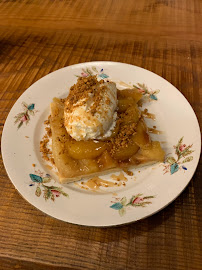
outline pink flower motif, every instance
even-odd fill
[[[133,204],[139,203],[143,201],[143,198],[138,197],[134,199],[132,203]]]
[[[145,90],[138,88],[138,91],[143,94],[145,94]]]
[[[82,72],[81,75],[83,77],[88,77],[88,74],[84,72]]]
[[[181,145],[179,146],[179,150],[182,152],[185,150],[186,146],[184,143],[183,145]]]
[[[53,195],[54,194],[57,198],[58,197],[60,196],[60,192],[56,190],[52,189],[51,191]]]
[[[25,115],[23,115],[22,119],[21,117],[21,122],[26,122],[27,120],[27,116]]]

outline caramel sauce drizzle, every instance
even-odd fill
[[[52,170],[53,170],[53,167],[47,164],[45,165],[47,169]]]
[[[163,132],[155,129],[156,128],[148,128],[148,132],[154,134],[163,134]]]
[[[96,191],[100,190],[100,187],[108,188],[109,187],[121,186],[121,185],[125,186],[128,180],[121,171],[119,175],[112,174],[111,177],[112,179],[116,181],[117,182],[113,182],[101,179],[100,177],[94,177],[90,179],[85,182],[82,181],[81,184],[76,183],[74,184],[82,189],[94,191]]]
[[[88,181],[82,184],[86,185],[84,186],[91,190],[96,191],[100,189],[100,187],[111,187],[115,186],[115,183],[105,180],[102,179],[98,177],[94,177],[94,178],[88,180]]]
[[[154,120],[156,120],[156,118],[155,114],[149,113],[147,109],[146,108],[143,112],[142,110],[142,115],[147,118]]]
[[[124,176],[123,172],[120,172],[120,174],[118,176],[114,174],[111,175],[111,178],[114,180],[119,181],[123,181],[127,182],[129,180]]]
[[[129,176],[133,176],[134,175],[133,172],[126,169],[123,169],[124,172]]]

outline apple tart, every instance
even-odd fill
[[[67,99],[62,99],[54,98],[51,104],[51,110],[50,125],[52,133],[52,150],[55,166],[57,167],[60,183],[66,183],[76,181],[83,178],[96,176],[114,171],[123,170],[164,161],[165,153],[161,147],[160,142],[151,140],[146,124],[137,103],[142,99],[142,94],[136,89],[117,90],[115,84],[111,82],[98,81],[95,76],[90,76],[86,78],[79,78],[77,83],[70,88],[70,92]]]

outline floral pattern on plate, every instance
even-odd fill
[[[177,156],[177,158],[170,156],[166,158],[165,162],[169,164],[164,164],[164,174],[170,172],[170,174],[174,174],[175,173],[180,169],[182,169],[186,171],[188,169],[182,164],[189,162],[193,160],[193,156],[191,156],[189,155],[195,151],[191,149],[193,145],[193,144],[187,146],[187,145],[183,143],[183,137],[178,141],[177,145],[174,145],[173,148],[175,149],[175,153]]]
[[[24,111],[20,113],[17,114],[14,118],[15,118],[15,122],[13,123],[17,124],[18,122],[18,129],[24,124],[22,123],[28,124],[30,120],[30,115],[34,116],[34,115],[36,111],[33,109],[35,109],[35,105],[34,103],[30,104],[29,105],[24,102],[22,102],[22,104]]]
[[[90,67],[92,68],[83,68],[81,73],[80,75],[76,75],[76,77],[86,77],[94,75],[96,75],[101,78],[104,79],[110,78],[108,77],[110,76],[105,73],[103,67],[102,69],[98,71],[98,69],[94,66]],[[149,91],[147,86],[145,84],[137,83],[137,85],[134,85],[132,86],[136,89],[146,97],[149,101],[154,100],[158,100],[157,95],[160,91],[161,90]]]
[[[138,195],[133,195],[129,201],[128,203],[126,197],[121,198],[116,198],[116,202],[115,202],[109,207],[115,210],[118,210],[120,216],[124,216],[126,212],[126,209],[131,206],[134,207],[146,207],[147,205],[152,203],[149,199],[155,198],[155,196],[143,196],[143,194],[136,194]]]
[[[157,95],[160,91],[161,90],[149,91],[147,86],[144,84],[137,83],[137,85],[133,85],[134,88],[136,89],[151,101],[152,100],[158,100]]]
[[[102,69],[98,71],[96,67],[94,66],[90,67],[92,68],[83,68],[81,74],[79,75],[75,75],[78,77],[86,77],[94,75],[96,75],[101,78],[104,79],[108,78],[109,77],[108,75],[104,73],[104,69],[102,67]]]
[[[51,176],[48,174],[45,175],[39,171],[38,170],[38,174],[29,174],[30,178],[32,181],[32,183],[28,186],[35,186],[36,183],[37,185],[35,192],[36,197],[40,197],[43,192],[43,196],[47,202],[48,199],[50,199],[55,202],[55,198],[60,197],[58,196],[62,195],[66,197],[69,197],[68,194],[63,191],[61,187],[59,187],[51,185],[51,186],[45,184],[52,182],[51,181]]]

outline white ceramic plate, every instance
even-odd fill
[[[2,137],[2,151],[4,164],[11,181],[22,196],[29,202],[37,208],[51,216],[64,221],[76,224],[92,226],[111,226],[133,222],[153,214],[165,207],[177,197],[189,183],[196,169],[199,160],[201,145],[199,125],[193,110],[185,98],[177,89],[164,79],[153,73],[139,67],[121,63],[111,62],[89,62],[66,67],[50,74],[41,79],[28,88],[17,101],[11,110],[5,124]],[[148,100],[146,106],[150,112],[156,114],[156,121],[147,120],[148,126],[156,126],[158,130],[164,131],[162,135],[153,135],[153,137],[162,142],[162,146],[166,152],[167,159],[165,163],[147,167],[134,171],[134,176],[126,176],[128,180],[125,185],[109,188],[104,188],[99,192],[82,189],[73,183],[66,185],[59,184],[55,176],[44,164],[39,151],[39,143],[44,133],[44,127],[43,123],[49,115],[49,105],[54,97],[64,97],[68,95],[68,90],[77,80],[77,76],[87,76],[92,73],[101,78],[108,79],[116,82],[119,88],[125,88],[125,84],[138,86]],[[106,180],[111,180],[110,174],[101,177]]]

